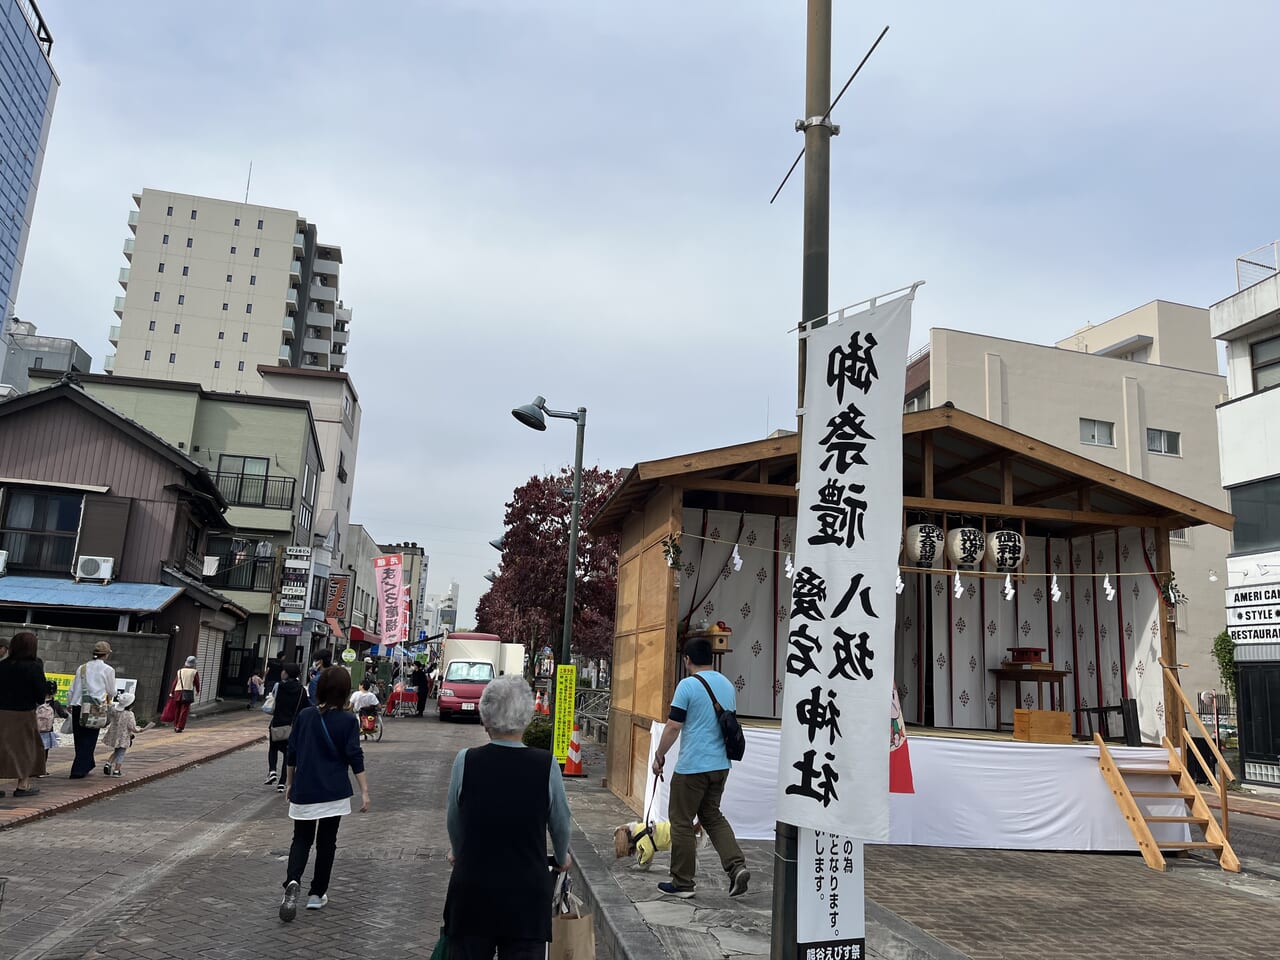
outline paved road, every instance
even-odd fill
[[[326,958],[428,956],[438,929],[448,871],[443,812],[450,764],[458,748],[483,742],[483,730],[476,724],[439,724],[431,718],[390,720],[382,743],[365,745],[373,808],[343,821],[329,905],[319,912],[301,910],[294,924],[281,924],[276,915],[291,829],[283,796],[264,786],[266,746],[258,745],[76,810],[0,832],[0,875],[9,877],[0,911],[0,957],[22,960],[220,958]]]

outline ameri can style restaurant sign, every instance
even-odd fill
[[[796,548],[784,686],[777,819],[800,827],[797,902],[797,931],[800,959],[864,956],[862,841],[889,839],[889,718],[892,701],[897,567],[902,515],[902,404],[914,287],[832,315],[827,325],[801,331],[806,357]]]

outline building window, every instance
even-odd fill
[[[214,363],[214,368],[216,369],[220,369],[220,360],[215,360]]]
[[[223,302],[222,305],[221,309],[225,312],[229,309],[229,305],[227,302]]]
[[[1260,390],[1280,384],[1280,336],[1276,336],[1250,344],[1251,363],[1253,374],[1253,390]]]
[[[167,207],[167,211],[166,216],[171,217],[174,209],[171,205]]]
[[[158,273],[164,273],[165,269],[165,263],[161,261],[158,265]]]
[[[185,295],[178,295],[178,305],[184,305],[185,301]]]
[[[242,333],[242,343],[247,343],[249,339],[249,334],[247,331]]]
[[[181,327],[181,323],[175,323],[173,330],[174,334],[180,334]]]
[[[149,331],[154,331],[156,328],[156,323],[154,320],[149,322]]]
[[[157,291],[153,293],[153,302],[160,302],[160,293],[161,292]]]
[[[225,336],[225,332],[223,331],[219,331],[218,336],[218,340],[223,340]]]
[[[172,364],[176,363],[176,353],[170,353],[168,363]]]
[[[252,255],[256,258],[260,256],[260,247],[255,247]]]
[[[1180,432],[1148,428],[1146,432],[1147,440],[1147,448],[1149,452],[1173,456],[1180,456]]]
[[[197,210],[193,209],[191,210],[190,219],[194,221],[197,219]]]
[[[81,518],[83,494],[44,493],[11,488],[6,491],[3,522],[0,526],[0,549],[7,551],[10,573],[21,570],[66,575],[72,568],[76,540]]]
[[[240,218],[236,217],[238,218],[234,218],[234,226],[239,227],[240,225]]]
[[[262,230],[264,226],[264,222],[261,218],[257,222],[257,229]]]
[[[188,249],[192,248],[193,244],[193,238],[188,236],[186,243]]]
[[[182,276],[186,277],[189,276],[189,266],[184,265],[182,269]]]
[[[144,353],[144,360],[148,362],[151,358],[151,351],[147,349]]]
[[[1114,446],[1114,423],[1100,420],[1080,418],[1079,423],[1081,443],[1090,445],[1107,446]]]
[[[230,248],[230,254],[234,256],[237,252],[237,248],[234,244]]]
[[[169,241],[169,234],[164,234],[162,238],[162,245],[167,245]]]
[[[1168,535],[1170,543],[1181,544],[1189,544],[1189,534],[1187,528],[1178,528],[1176,529],[1170,529]]]
[[[245,309],[246,314],[251,314],[252,312],[252,303],[250,303],[246,305],[246,311]]]
[[[249,285],[256,285],[256,275],[251,275],[249,283],[251,284]]]
[[[228,283],[232,283],[233,281],[233,275],[229,274],[227,275],[226,276],[226,282]]]
[[[1231,508],[1235,518],[1233,534],[1233,552],[1261,551],[1280,548],[1280,478],[1272,478],[1241,485],[1230,489]]]
[[[240,361],[238,364],[238,370],[240,371],[244,371],[245,367],[244,361]]]
[[[33,359],[32,366],[36,369],[43,369],[43,358],[38,356]]]

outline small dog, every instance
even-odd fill
[[[626,824],[617,828],[614,833],[615,855],[618,860],[633,855],[637,856],[636,869],[648,870],[657,852],[671,850],[671,835],[670,822],[658,820],[646,823],[637,821]],[[694,827],[696,840],[700,848],[703,845],[705,838],[701,825],[695,822]]]

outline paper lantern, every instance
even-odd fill
[[[1014,572],[1019,568],[1024,556],[1024,543],[1022,535],[1012,530],[996,530],[987,535],[986,552],[987,563],[997,572]]]
[[[941,528],[933,524],[924,523],[909,526],[906,530],[906,557],[910,566],[926,568],[936,567],[941,558],[944,541],[944,536]]]
[[[954,566],[959,570],[975,570],[980,567],[986,547],[986,538],[980,529],[969,527],[959,527],[948,532],[946,536],[946,551]]]

